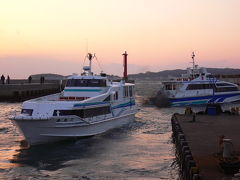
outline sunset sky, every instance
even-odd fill
[[[1,0],[0,5],[0,74],[9,75],[13,78],[27,78],[30,74],[43,73],[55,73],[65,75],[80,73],[86,51],[95,53],[105,73],[122,75],[122,53],[126,50],[129,55],[129,73],[135,73],[149,71],[156,71],[179,68],[184,69],[190,65],[192,51],[195,51],[197,63],[201,66],[210,67],[223,67],[240,68],[240,0],[135,0],[21,0]],[[95,62],[95,70],[100,71],[97,66]]]

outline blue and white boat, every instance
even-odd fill
[[[187,68],[187,74],[183,74],[181,77],[174,80],[168,81],[162,81],[163,87],[162,93],[167,96],[172,106],[180,106],[197,105],[201,105],[209,103],[229,103],[234,102],[240,100],[240,89],[236,84],[216,79],[214,76],[207,72],[206,68],[199,68],[198,65],[195,65],[194,58],[194,52],[192,57],[193,61],[193,68]]]
[[[107,78],[106,74],[94,75],[91,69],[92,61],[94,57],[90,52],[87,56],[90,65],[84,67],[84,72],[80,75],[74,75],[68,78],[65,89],[60,93],[42,97],[23,102],[21,114],[15,115],[10,118],[14,124],[18,127],[27,141],[31,145],[48,143],[74,137],[90,136],[102,133],[108,130],[122,125],[134,120],[135,114],[138,110],[135,101],[134,83],[127,83],[124,79],[118,82],[111,81]],[[127,55],[125,52],[125,58],[125,60]]]

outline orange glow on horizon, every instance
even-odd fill
[[[95,53],[102,62],[104,64],[116,63],[121,65],[122,61],[121,54],[127,49],[130,63],[142,67],[139,69],[147,69],[151,71],[157,71],[168,69],[184,68],[189,64],[190,56],[192,51],[196,51],[198,64],[206,66],[231,67],[240,68],[239,61],[240,57],[240,53],[238,49],[240,46],[240,26],[239,19],[240,13],[238,9],[240,6],[240,1],[236,0],[226,1],[213,0],[210,2],[206,0],[198,1],[194,1],[188,0],[183,2],[176,0],[165,1],[161,0],[140,0],[126,1],[109,0],[103,1],[93,0],[89,1],[85,0],[73,0],[69,1],[65,0],[38,1],[26,0],[10,0],[0,2],[0,58],[1,66],[9,66],[10,62],[6,63],[5,57],[13,57],[9,59],[30,57],[34,60],[44,56],[46,60],[57,60],[61,66],[61,61],[78,63],[85,55],[87,51]],[[0,71],[6,73],[12,69],[4,69],[0,67]],[[133,69],[134,72],[139,70]]]

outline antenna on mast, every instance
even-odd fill
[[[192,78],[196,77],[195,76],[195,67],[196,69],[195,62],[195,54],[196,53],[192,52],[192,62],[191,63],[193,64],[192,73]]]
[[[192,58],[193,62],[192,60],[193,66],[193,70],[195,67],[195,54],[196,53],[192,52]]]

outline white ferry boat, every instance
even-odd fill
[[[163,86],[163,90],[160,92],[163,92],[163,96],[167,96],[172,106],[181,106],[196,105],[200,105],[210,103],[228,103],[238,101],[240,100],[240,90],[238,85],[228,82],[220,80],[217,80],[214,76],[207,72],[206,68],[200,68],[195,64],[194,59],[195,55],[194,52],[192,56],[193,62],[193,68],[187,68],[187,74],[183,74],[181,77],[174,80],[168,81],[162,81]]]
[[[74,137],[90,136],[102,133],[112,128],[120,126],[134,120],[135,114],[137,111],[134,94],[134,83],[127,83],[124,79],[119,82],[113,82],[108,79],[105,74],[98,75],[94,75],[91,69],[91,65],[94,58],[92,54],[88,53],[87,57],[89,61],[89,66],[84,66],[84,72],[80,75],[74,75],[68,78],[64,90],[60,93],[42,97],[23,102],[21,114],[15,115],[10,118],[14,124],[18,127],[30,145],[48,143]],[[125,51],[124,58],[126,68],[127,56]],[[124,74],[127,74],[125,69]]]

